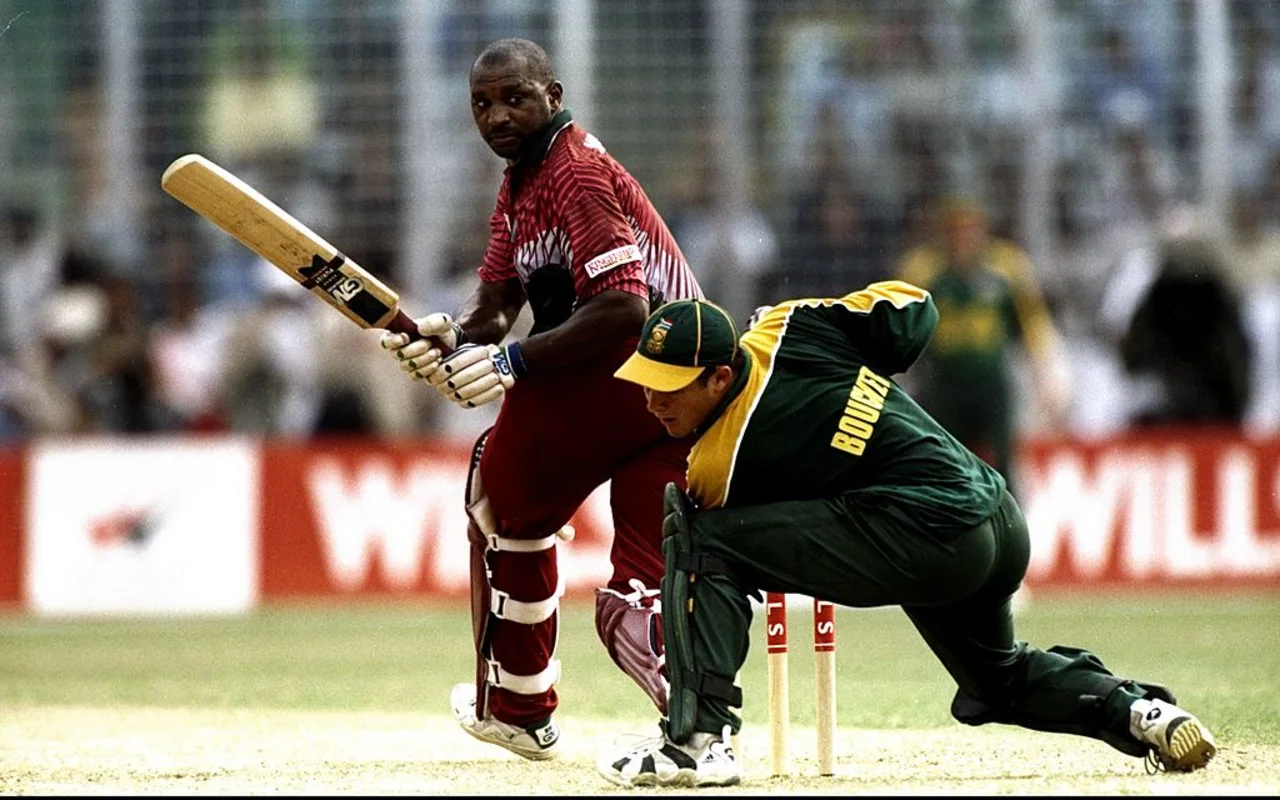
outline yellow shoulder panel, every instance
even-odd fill
[[[701,508],[719,508],[726,501],[738,449],[772,371],[775,357],[794,302],[789,302],[774,308],[753,328],[741,337],[741,345],[750,355],[750,371],[744,388],[715,423],[699,438],[690,451],[687,474],[689,494]]]

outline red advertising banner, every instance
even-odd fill
[[[426,439],[383,443],[366,440],[300,443],[203,440],[199,449],[124,440],[84,440],[58,447],[37,445],[0,454],[0,604],[30,603],[33,610],[77,612],[116,609],[242,608],[255,602],[294,598],[465,597],[469,595],[469,558],[464,497],[469,451],[465,443]],[[1280,439],[1252,440],[1231,433],[1179,431],[1092,441],[1039,439],[1023,445],[1019,484],[1032,538],[1029,586],[1239,586],[1280,588]],[[582,596],[608,581],[611,526],[607,484],[593,493],[572,520],[577,538],[557,546],[567,593]],[[137,596],[123,599],[110,589],[155,560],[229,570],[211,583],[240,589],[214,597],[196,584],[165,582],[175,567],[159,568],[154,580],[125,582]],[[117,517],[149,523],[134,529],[152,534],[99,541],[100,521]],[[59,488],[86,470],[99,477],[88,484],[101,487],[67,502]],[[177,463],[179,472],[200,469],[201,480],[166,489],[165,479]]]
[[[265,444],[262,465],[260,589],[263,599],[353,595],[379,597],[432,595],[469,596],[469,557],[464,497],[470,449],[462,444],[425,440],[381,445],[364,442],[337,442],[318,446]],[[611,538],[607,494],[599,489],[572,520],[577,535],[571,543],[560,543],[559,567],[569,594],[579,594],[604,584],[609,572],[608,550]]]
[[[1027,580],[1028,584],[1212,584],[1280,587],[1280,440],[1252,440],[1232,434],[1206,431],[1173,431],[1120,437],[1094,442],[1040,440],[1025,444],[1020,471],[1022,502],[1032,536],[1032,555]]]
[[[21,580],[25,538],[25,486],[24,453],[20,450],[0,451],[0,607],[18,604],[23,597]]]
[[[1165,435],[1127,436],[1092,442],[1044,439],[1024,444],[1021,471],[1022,502],[1033,538],[1028,585],[1218,585],[1280,586],[1280,440],[1253,441],[1229,434],[1182,431]],[[335,596],[467,596],[469,580],[464,496],[468,456],[464,445],[424,440],[399,444],[264,445],[262,466],[260,590],[263,599]],[[573,520],[578,538],[560,546],[560,565],[569,594],[582,594],[606,582],[611,531],[606,486],[592,496]]]

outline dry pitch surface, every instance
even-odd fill
[[[0,714],[0,794],[46,794],[465,794],[482,795],[654,793],[662,789],[622,790],[605,782],[593,769],[598,745],[622,733],[649,733],[614,722],[563,721],[564,752],[557,762],[531,763],[469,738],[446,716],[359,712],[28,707],[7,709]],[[793,777],[771,778],[767,773],[767,731],[745,727],[739,741],[748,767],[744,785],[703,793],[982,794],[1280,794],[1280,748],[1266,746],[1224,747],[1209,768],[1190,775],[1145,775],[1142,763],[1095,742],[999,727],[971,730],[958,726],[927,730],[874,730],[842,728],[838,736],[838,775],[826,779],[815,775],[812,729],[793,728]]]

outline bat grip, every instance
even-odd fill
[[[408,335],[410,343],[425,338],[430,338],[434,346],[442,351],[442,355],[447,356],[453,351],[436,337],[423,337],[413,320],[402,310],[398,310],[396,315],[385,326],[386,330],[395,333],[402,333]]]

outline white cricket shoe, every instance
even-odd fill
[[[1141,741],[1151,747],[1147,762],[1156,770],[1189,772],[1205,767],[1216,753],[1216,744],[1210,731],[1191,714],[1177,706],[1159,699],[1136,700],[1131,707],[1130,731]]]
[[[596,765],[600,774],[612,783],[622,786],[664,786],[691,787],[736,785],[741,781],[741,768],[731,744],[730,729],[726,724],[721,734],[695,732],[685,744],[677,744],[667,738],[664,726],[661,735],[654,737],[630,737],[633,741],[629,746],[621,739],[612,753],[601,752]]]
[[[546,760],[556,757],[560,732],[554,721],[549,716],[545,722],[535,724],[526,728],[492,718],[478,719],[476,715],[476,686],[472,683],[461,683],[454,686],[450,695],[453,716],[463,730],[478,740],[500,746],[522,757],[532,760]]]

